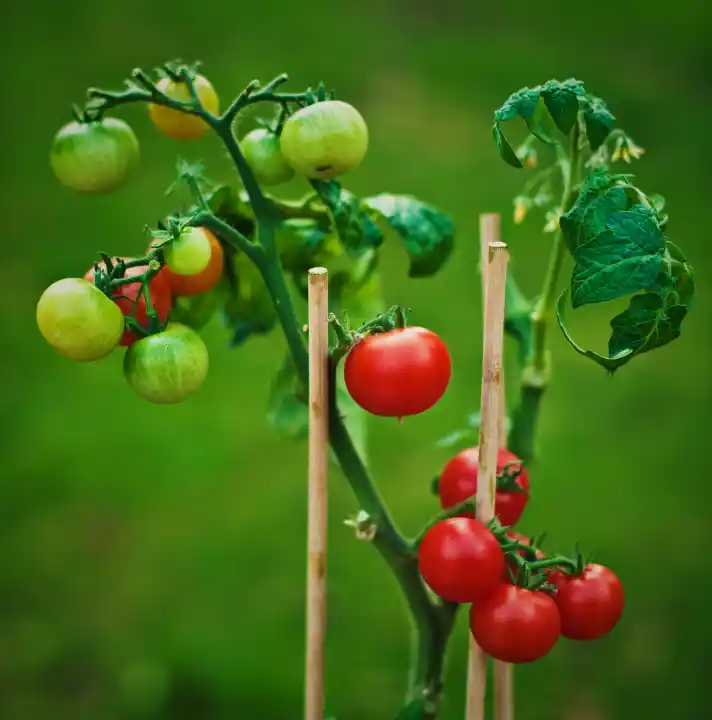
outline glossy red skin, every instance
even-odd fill
[[[364,409],[374,415],[399,418],[419,414],[433,407],[445,393],[451,377],[451,359],[447,347],[437,334],[424,328],[414,326],[371,335],[357,343],[347,356],[344,369],[346,386],[353,400]]]
[[[477,643],[484,652],[494,659],[509,663],[529,663],[540,659],[550,652],[556,644],[561,634],[561,620],[558,608],[553,599],[544,593],[529,590],[512,585],[502,584],[482,601],[473,605],[470,611],[470,629]]]
[[[461,451],[447,463],[440,476],[438,483],[438,491],[441,505],[444,509],[458,505],[476,494],[477,488],[479,447],[475,446]],[[497,490],[495,497],[495,512],[503,526],[514,526],[520,519],[528,501],[530,482],[526,469],[523,469],[514,482],[528,494]],[[520,459],[507,449],[502,448],[498,451],[497,474],[501,474],[502,470],[510,463],[521,463]]]
[[[557,582],[557,589],[555,599],[561,615],[563,636],[575,640],[593,640],[605,636],[616,626],[622,615],[625,604],[625,596],[623,586],[618,577],[609,568],[592,563],[585,568],[582,575],[576,576],[561,575]]]
[[[171,289],[163,269],[150,281],[149,288],[152,303],[161,321],[165,322],[173,303]],[[140,282],[125,284],[117,288],[112,297],[115,303],[121,310],[125,316],[130,316],[141,287]],[[142,295],[137,304],[135,317],[141,327],[148,327],[145,299]],[[121,338],[120,345],[127,348],[139,339],[134,332],[127,330]],[[129,268],[125,272],[125,277],[131,277],[140,275],[146,270],[147,265]],[[94,283],[94,270],[93,266],[85,273],[84,278],[90,282]],[[135,258],[119,258],[124,261],[130,261]],[[101,268],[105,270],[105,263],[98,263]]]
[[[429,529],[420,544],[418,555],[419,568],[424,580],[437,595],[446,600],[459,603],[475,602],[485,597],[500,584],[504,566],[504,558],[498,541],[487,528],[474,518],[457,517],[441,521]]]

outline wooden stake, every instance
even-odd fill
[[[306,623],[305,720],[324,720],[324,662],[326,623],[326,565],[327,509],[328,431],[328,276],[326,268],[316,267],[309,270],[308,276],[309,336],[309,456],[308,479],[308,543]]]
[[[510,664],[494,661],[494,720],[514,720],[514,668]],[[496,213],[488,213],[480,216],[481,281],[483,300],[483,316],[484,316],[487,258],[489,243],[501,241],[500,220],[500,215]],[[500,400],[499,425],[499,446],[503,448],[507,445],[506,410],[506,398],[504,378],[504,367],[502,365],[499,402]]]
[[[488,523],[494,516],[494,503],[496,487],[496,468],[500,437],[500,416],[503,412],[501,397],[506,273],[508,260],[507,244],[497,241],[488,242],[487,261],[484,270],[486,274],[484,313],[482,384],[480,410],[480,432],[478,466],[477,517],[482,523]],[[487,658],[470,636],[467,691],[466,720],[480,720],[484,719],[487,670]]]

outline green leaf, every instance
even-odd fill
[[[689,312],[695,293],[693,270],[677,247],[668,242],[663,271],[659,274],[657,286],[650,290],[632,297],[627,309],[611,320],[611,335],[608,345],[608,356],[584,349],[574,341],[564,322],[564,310],[568,292],[561,293],[557,305],[557,320],[566,338],[576,351],[601,365],[611,374],[636,356],[668,344],[680,336],[682,323]]]
[[[404,195],[381,194],[364,199],[365,205],[377,211],[398,234],[402,240],[410,260],[409,277],[431,277],[441,269],[450,256],[454,245],[454,224],[451,218],[432,206],[410,196]]]
[[[640,291],[651,287],[660,273],[665,246],[665,239],[650,208],[640,204],[633,206],[630,210],[616,211],[609,216],[606,228],[586,242],[579,245],[574,253],[575,265],[571,286],[573,308],[587,304],[604,302]]]
[[[372,249],[380,246],[383,241],[383,236],[378,226],[365,210],[360,200],[355,195],[344,189],[335,181],[312,181],[313,186],[330,214],[337,234],[347,253],[352,257],[357,258]]]
[[[522,169],[523,165],[511,145],[502,131],[499,122],[495,121],[493,128],[493,135],[501,157],[504,161],[513,167]]]
[[[600,98],[593,96],[587,96],[587,101],[583,113],[586,132],[591,150],[596,151],[606,140],[613,128],[615,122],[615,118],[608,109],[604,101]]]
[[[223,280],[207,292],[191,297],[179,297],[175,299],[173,307],[170,312],[170,320],[184,324],[196,330],[200,329],[206,325],[218,311],[229,295],[229,290],[227,282]]]
[[[677,247],[668,242],[666,259],[667,271],[662,273],[659,279],[659,285],[654,291],[632,297],[628,308],[622,313],[611,320],[612,333],[609,342],[609,355],[616,355],[630,349],[637,355],[667,344],[680,337],[682,323],[687,315],[695,294],[694,276],[692,268]]]
[[[493,135],[501,157],[506,162],[516,168],[524,167],[503,132],[501,124],[518,117],[524,120],[530,132],[543,142],[549,144],[554,144],[552,121],[565,134],[569,134],[576,121],[579,108],[579,98],[584,95],[583,83],[572,78],[562,82],[555,80],[550,80],[542,86],[532,88],[526,87],[512,93],[502,106],[496,110],[494,116]]]
[[[277,316],[269,292],[259,271],[251,260],[240,252],[235,256],[229,296],[223,308],[224,320],[231,333],[230,347],[238,346],[254,335],[268,334],[277,324]]]
[[[576,122],[579,106],[578,97],[584,93],[583,84],[575,79],[569,79],[563,82],[552,80],[548,81],[541,89],[541,95],[554,122],[561,132],[566,135],[570,133]]]
[[[319,260],[325,256],[325,251],[336,238],[329,230],[328,225],[317,221],[308,219],[290,219],[279,223],[276,229],[275,239],[283,268],[289,272],[304,273],[310,268],[324,263]]]
[[[287,355],[281,368],[272,382],[269,395],[267,417],[269,424],[281,433],[293,439],[300,439],[306,437],[308,433],[308,420],[307,391],[298,380],[295,367],[291,355]]]

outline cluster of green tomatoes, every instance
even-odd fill
[[[102,256],[102,261],[90,267],[82,277],[60,279],[45,290],[37,304],[37,323],[42,336],[58,353],[76,361],[89,362],[104,359],[118,347],[125,348],[124,373],[131,388],[152,403],[173,403],[182,401],[202,387],[208,372],[208,351],[198,332],[172,318],[178,299],[191,298],[210,292],[222,278],[227,260],[224,246],[208,228],[186,226],[170,237],[151,241],[143,258]],[[287,182],[297,173],[311,180],[331,179],[356,168],[364,158],[368,145],[368,130],[362,115],[348,103],[326,99],[301,108],[280,120],[276,128],[259,127],[246,134],[238,144],[259,185],[272,186]],[[56,134],[50,156],[51,167],[62,184],[80,193],[101,194],[111,192],[126,181],[140,162],[139,142],[130,126],[122,120],[85,109]],[[148,103],[148,114],[155,128],[171,139],[181,141],[198,139],[209,128],[202,117],[157,103]],[[218,116],[220,100],[211,82],[199,73],[193,79],[193,87],[205,112]],[[172,101],[187,103],[192,99],[188,84],[165,76],[156,83],[156,90]]]

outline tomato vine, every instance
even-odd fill
[[[377,254],[388,233],[399,238],[408,254],[410,278],[435,275],[451,256],[456,229],[447,214],[409,195],[380,194],[360,199],[335,178],[357,165],[367,150],[367,126],[356,109],[341,102],[322,84],[299,93],[281,92],[289,77],[282,73],[264,86],[254,80],[220,113],[218,95],[196,65],[170,61],[152,75],[135,68],[121,91],[89,88],[87,105],[73,108],[75,123],[59,132],[52,163],[61,182],[82,192],[105,192],[124,180],[138,155],[130,129],[110,125],[107,113],[126,104],[146,103],[157,128],[175,140],[198,137],[203,125],[180,129],[174,116],[157,115],[156,107],[196,119],[221,139],[238,173],[239,187],[212,184],[202,175],[202,166],[179,160],[172,191],[186,189],[194,206],[161,221],[144,256],[129,260],[102,254],[93,272],[94,289],[73,281],[60,281],[48,289],[38,305],[38,324],[51,345],[77,360],[103,358],[121,338],[121,316],[107,299],[119,302],[123,287],[139,284],[124,324],[134,333],[124,360],[129,385],[152,402],[177,402],[197,390],[207,374],[207,350],[195,330],[219,307],[230,330],[232,346],[281,326],[289,352],[272,388],[269,411],[271,422],[297,436],[305,431],[304,389],[309,381],[306,333],[296,308],[309,266],[327,264],[333,293],[329,443],[361,509],[349,522],[359,539],[370,542],[394,573],[412,618],[416,636],[407,701],[398,718],[434,720],[442,694],[445,652],[459,606],[482,598],[496,585],[498,591],[471,612],[471,630],[493,656],[525,663],[546,655],[560,635],[586,640],[606,634],[617,623],[623,608],[623,586],[609,570],[591,564],[577,549],[574,557],[543,555],[540,538],[523,539],[497,519],[484,528],[473,517],[477,469],[476,456],[464,463],[465,483],[455,486],[444,507],[413,540],[401,534],[369,472],[359,439],[351,426],[345,403],[369,404],[350,386],[344,394],[337,370],[368,348],[417,335],[438,352],[439,376],[433,380],[432,398],[404,410],[372,405],[371,411],[394,416],[424,411],[442,396],[451,376],[447,348],[432,332],[409,326],[405,308],[381,306]],[[523,222],[533,208],[545,210],[545,232],[555,232],[546,274],[536,302],[526,297],[510,273],[507,284],[505,331],[518,343],[520,399],[508,423],[508,458],[498,470],[497,495],[519,494],[510,523],[517,522],[529,498],[529,480],[524,468],[533,461],[539,405],[551,378],[546,334],[555,316],[573,349],[612,373],[638,355],[671,342],[678,336],[694,295],[693,270],[680,250],[667,239],[663,198],[644,194],[629,175],[613,174],[610,164],[639,158],[643,151],[619,128],[603,100],[587,93],[580,82],[571,78],[517,91],[495,112],[493,135],[503,161],[516,168],[536,171],[515,199],[514,221]],[[631,296],[629,308],[612,319],[608,355],[580,348],[563,322],[568,299],[574,308],[624,297]],[[112,323],[97,348],[66,348],[66,339],[50,327],[59,315],[51,305],[61,294],[70,313],[70,302],[84,302],[83,327],[94,329],[102,312]],[[128,147],[129,159],[115,174],[75,177],[66,156],[66,136],[79,137],[87,148],[95,132],[101,132],[102,152],[115,159]],[[166,322],[152,303],[152,284],[160,277],[201,272],[211,264],[216,269],[196,297],[181,297]],[[542,633],[526,651],[501,646],[503,634],[492,633],[490,611],[508,617],[514,635],[523,602],[542,615]],[[155,368],[154,344],[170,350],[171,356],[193,353],[176,387],[153,388],[146,375]],[[308,112],[353,144],[339,157],[333,157],[310,136],[310,123],[298,123]],[[234,127],[239,112],[259,102],[277,106],[274,118],[238,142]],[[309,182],[312,190],[299,200],[285,200],[262,189],[290,179],[296,168]],[[591,588],[604,588],[611,605],[597,625],[587,624],[584,611]],[[530,134],[515,151],[504,133],[505,122],[522,119]],[[449,558],[449,575],[437,550],[442,537],[464,545],[462,556]],[[467,426],[441,441],[441,446],[454,446],[472,437],[479,418],[473,413]],[[568,252],[574,264],[569,290],[561,293],[558,285]],[[382,379],[383,397],[393,377],[408,371],[402,364]],[[139,302],[144,302],[147,323],[138,321]],[[538,171],[540,158],[549,156],[551,164]],[[280,143],[283,133],[288,136],[288,153]],[[81,157],[79,176],[89,167]],[[487,565],[489,578],[476,574]]]

